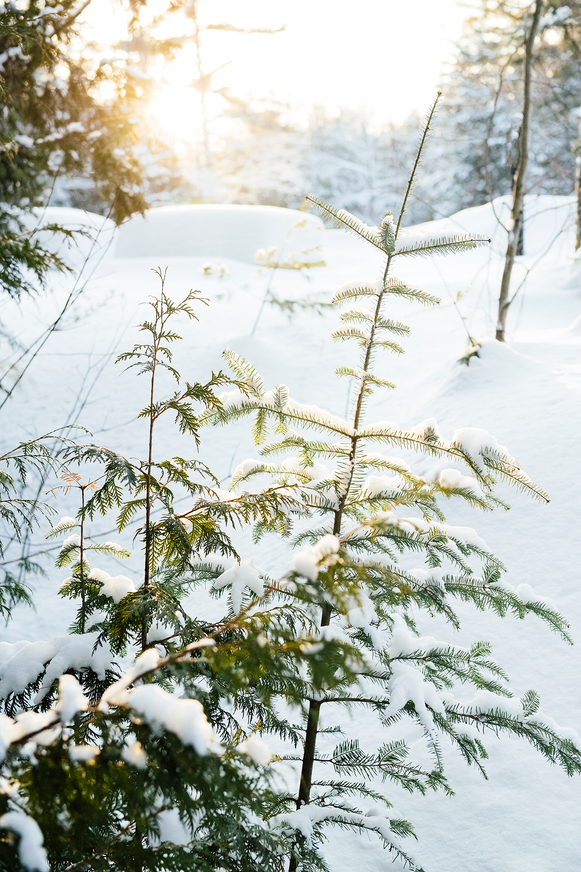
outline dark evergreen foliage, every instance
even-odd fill
[[[64,262],[39,240],[40,230],[55,230],[71,242],[71,231],[46,222],[43,211],[59,178],[73,175],[90,179],[95,193],[94,209],[110,216],[118,224],[134,212],[143,212],[146,206],[143,191],[142,169],[132,147],[139,136],[145,146],[149,134],[139,128],[130,108],[137,105],[147,84],[107,65],[94,67],[73,49],[79,16],[87,4],[72,0],[41,2],[34,1],[24,7],[13,3],[4,4],[0,12],[0,179],[0,264],[2,289],[13,296],[39,289],[51,268],[66,269]],[[113,93],[106,99],[99,93],[106,84]]]

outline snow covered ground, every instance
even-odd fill
[[[393,420],[405,427],[435,416],[446,439],[459,427],[486,428],[521,461],[527,473],[551,495],[548,507],[506,489],[513,510],[485,515],[466,509],[449,521],[474,526],[508,568],[508,579],[514,586],[525,582],[552,599],[569,620],[576,645],[571,649],[537,621],[502,620],[461,608],[463,627],[459,634],[433,620],[423,620],[422,632],[463,644],[478,638],[492,641],[495,655],[511,677],[513,690],[520,695],[530,687],[540,691],[543,711],[581,733],[581,650],[579,433],[581,425],[581,282],[570,278],[570,256],[573,249],[573,198],[542,197],[526,199],[525,254],[514,268],[514,288],[523,282],[508,317],[508,341],[504,346],[492,341],[505,235],[498,222],[508,217],[507,203],[467,210],[409,233],[463,229],[492,236],[490,248],[446,258],[406,261],[399,274],[443,299],[437,310],[401,303],[392,313],[413,327],[404,357],[381,360],[381,371],[399,386],[396,392],[375,394],[367,420]],[[348,403],[348,383],[333,376],[336,365],[351,362],[353,352],[329,338],[339,316],[333,311],[299,311],[291,320],[277,307],[267,304],[252,335],[268,282],[278,298],[329,298],[338,286],[353,279],[376,278],[381,258],[362,243],[335,229],[321,234],[316,222],[311,223],[313,246],[323,240],[324,267],[310,270],[309,277],[289,270],[261,271],[248,262],[219,256],[228,273],[202,274],[202,268],[215,254],[148,255],[137,245],[103,246],[84,270],[88,283],[31,364],[11,398],[0,412],[0,450],[64,424],[79,423],[93,431],[95,441],[131,455],[144,455],[145,432],[134,416],[146,402],[145,385],[113,363],[116,355],[138,341],[134,327],[145,317],[141,303],[160,286],[152,267],[168,267],[166,291],[175,299],[198,287],[211,302],[199,308],[200,324],[184,324],[184,341],[176,351],[177,364],[187,378],[202,380],[221,365],[221,350],[229,346],[253,362],[269,386],[286,382],[292,397],[344,417]],[[385,786],[398,811],[414,822],[419,842],[410,850],[428,872],[545,872],[581,869],[581,779],[570,780],[523,743],[507,739],[490,743],[489,782],[467,767],[451,748],[443,749],[455,796],[411,796]],[[6,641],[45,639],[65,633],[72,607],[57,597],[62,573],[52,571],[50,579],[37,582],[35,614],[20,608],[1,638]],[[16,306],[4,301],[0,318],[25,343],[42,336],[70,293],[71,279],[54,278],[54,292]],[[257,456],[248,422],[206,433],[201,456],[225,480],[241,460]],[[375,841],[335,831],[325,850],[333,872],[350,872],[355,865],[369,872],[393,867]],[[288,553],[274,537],[255,547],[248,536],[239,543],[244,556],[271,571],[287,569]],[[158,439],[165,455],[195,451],[169,428]],[[466,367],[458,364],[469,335],[484,340],[480,354]],[[360,714],[351,728],[371,742],[383,741]],[[118,571],[138,577],[137,566],[125,563]],[[258,230],[255,248],[272,245]],[[157,234],[172,233],[159,220]],[[59,500],[59,515],[72,509]],[[236,221],[230,221],[228,233],[236,233]]]

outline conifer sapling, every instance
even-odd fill
[[[345,662],[323,692],[312,686],[294,729],[302,738],[297,744],[298,783],[296,796],[288,795],[275,823],[294,838],[288,870],[327,869],[318,848],[329,825],[376,832],[386,848],[408,868],[418,868],[400,840],[413,832],[410,823],[389,817],[390,801],[380,783],[386,780],[409,791],[451,790],[443,767],[442,744],[450,741],[468,762],[485,774],[486,736],[507,733],[525,738],[551,762],[558,762],[570,775],[581,770],[580,748],[541,714],[534,690],[514,700],[502,668],[492,659],[489,643],[478,641],[468,648],[420,634],[424,614],[444,616],[454,628],[460,627],[455,602],[470,602],[475,608],[523,618],[532,612],[570,642],[564,618],[526,586],[516,589],[502,578],[503,566],[472,528],[446,525],[441,503],[453,499],[487,511],[505,505],[493,492],[500,479],[544,502],[548,499],[493,436],[476,428],[459,429],[449,440],[442,437],[433,418],[408,431],[390,422],[366,423],[367,400],[375,390],[395,387],[374,368],[380,352],[402,353],[400,341],[410,329],[390,316],[390,303],[401,298],[430,306],[439,301],[391,274],[400,258],[456,253],[489,243],[488,239],[463,233],[437,238],[408,236],[403,230],[403,221],[437,102],[427,119],[398,218],[388,213],[377,227],[369,227],[349,213],[312,196],[306,198],[326,218],[374,247],[384,255],[383,275],[375,281],[351,281],[338,290],[333,301],[339,306],[349,305],[333,338],[356,343],[360,350],[359,364],[340,366],[336,375],[352,379],[356,386],[350,419],[343,420],[319,408],[290,400],[285,385],[267,392],[254,368],[231,351],[224,353],[237,378],[246,380],[248,391],[229,394],[220,417],[209,410],[205,420],[218,424],[255,412],[255,441],[263,443],[262,460],[245,460],[234,473],[233,485],[247,485],[256,476],[272,475],[277,483],[298,489],[316,525],[298,534],[291,583],[284,588],[285,596],[300,598],[313,583],[323,583],[325,592],[315,616],[319,626],[312,638],[313,646],[331,638],[340,639],[364,656],[364,668]],[[382,745],[362,748],[358,736],[349,736],[342,714],[356,706],[366,708],[379,721]],[[434,470],[429,476],[416,474],[403,457],[383,453],[383,446],[434,458]],[[432,756],[433,769],[415,761],[412,747],[419,729]],[[279,437],[266,443],[269,420],[274,420]],[[273,456],[295,452],[280,463],[269,462]],[[332,734],[346,737],[337,745],[330,744]],[[413,556],[424,559],[421,568],[413,568]]]

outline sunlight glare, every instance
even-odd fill
[[[193,88],[181,85],[161,84],[157,97],[152,100],[149,107],[151,114],[157,123],[173,138],[191,142],[199,139],[201,135],[202,119],[201,108],[199,96]]]

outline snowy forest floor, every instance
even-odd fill
[[[405,302],[390,314],[412,326],[404,357],[383,357],[377,369],[397,384],[397,391],[373,396],[367,419],[395,421],[405,428],[433,416],[446,439],[460,426],[488,429],[552,497],[546,506],[507,489],[502,493],[513,509],[485,515],[469,508],[449,515],[450,522],[473,526],[507,567],[510,584],[528,583],[542,596],[550,597],[570,622],[575,646],[571,649],[539,622],[496,618],[460,607],[463,623],[459,635],[442,622],[421,617],[421,632],[462,644],[478,639],[489,640],[517,695],[532,687],[540,692],[543,712],[581,733],[581,649],[579,432],[581,427],[581,281],[568,278],[573,242],[573,198],[543,197],[526,199],[525,254],[516,265],[513,282],[525,280],[510,311],[506,345],[492,341],[505,235],[488,205],[421,227],[428,233],[464,229],[493,236],[491,247],[449,258],[406,262],[402,277],[443,299],[438,309],[422,309]],[[343,418],[348,406],[348,383],[333,376],[336,365],[355,362],[353,351],[329,338],[339,319],[336,311],[299,311],[289,320],[279,307],[266,305],[253,336],[252,331],[270,275],[245,262],[220,258],[230,271],[223,278],[200,274],[207,257],[115,257],[113,246],[58,329],[54,332],[0,414],[1,449],[67,424],[79,423],[91,430],[95,441],[125,454],[145,456],[146,432],[135,416],[146,403],[146,384],[113,363],[117,354],[140,340],[134,326],[144,319],[143,301],[160,288],[152,267],[168,267],[166,291],[176,300],[198,287],[211,304],[198,310],[200,323],[184,324],[184,340],[176,350],[176,364],[187,379],[203,381],[222,364],[220,352],[228,346],[252,361],[269,387],[285,382],[293,399],[318,405]],[[410,796],[386,784],[385,789],[399,813],[414,822],[419,841],[410,850],[427,872],[536,872],[581,869],[581,783],[548,766],[528,745],[504,738],[490,743],[489,782],[467,767],[450,746],[442,749],[455,796]],[[277,271],[271,287],[279,298],[307,299],[312,295],[329,300],[341,283],[377,276],[382,262],[362,244],[337,230],[327,230],[322,240],[326,266],[311,270],[309,281],[295,271]],[[72,616],[72,605],[57,596],[63,573],[52,569],[47,580],[34,581],[36,613],[20,607],[1,637],[5,641],[44,639],[65,633]],[[55,279],[53,291],[18,305],[5,303],[0,318],[24,342],[33,341],[58,314],[71,279]],[[201,456],[224,482],[240,461],[257,455],[248,420],[204,435]],[[324,849],[332,872],[350,872],[355,864],[366,872],[394,868],[376,841],[335,831]],[[246,533],[237,539],[241,553],[272,573],[283,573],[289,566],[289,546],[270,536],[257,546]],[[168,427],[157,442],[164,455],[194,456],[195,448]],[[484,343],[468,368],[457,362],[467,346],[467,332]],[[378,728],[372,736],[364,714],[350,728],[372,745],[382,743]],[[75,506],[59,498],[58,516],[75,512]],[[116,571],[138,575],[130,560]],[[108,531],[114,526],[108,518],[94,528]],[[507,219],[507,205],[496,200],[496,209]],[[32,550],[46,547],[39,532]]]

